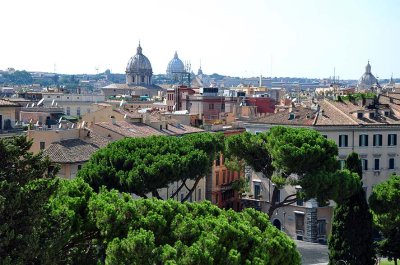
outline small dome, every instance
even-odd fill
[[[361,77],[358,82],[358,86],[357,84],[358,89],[369,89],[373,87],[374,85],[378,84],[378,80],[375,77],[371,72],[371,66],[368,60],[368,64],[366,66],[366,70],[364,74]]]
[[[148,58],[142,53],[142,49],[139,42],[139,46],[138,46],[136,55],[130,58],[127,65],[126,72],[135,73],[144,71],[147,72],[152,72],[152,69],[151,64]]]
[[[178,56],[177,52],[175,52],[174,57],[168,64],[166,73],[168,74],[166,75],[172,76],[175,74],[183,73],[185,70],[183,62],[178,58]]]

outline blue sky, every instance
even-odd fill
[[[0,69],[11,67],[33,71],[53,71],[55,64],[57,73],[95,73],[98,66],[100,72],[109,69],[117,73],[123,73],[129,58],[135,54],[138,41],[142,44],[143,52],[150,60],[155,74],[164,73],[167,65],[176,50],[182,60],[189,62],[196,73],[201,59],[204,73],[217,73],[235,76],[282,76],[323,78],[331,76],[335,66],[337,75],[345,79],[359,79],[369,58],[373,73],[380,78],[400,77],[400,33],[400,2],[395,0],[359,0],[323,0],[319,1],[305,0],[201,0],[127,0],[99,1],[61,0],[15,0],[2,2],[0,20],[1,26]]]

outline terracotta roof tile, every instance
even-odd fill
[[[11,102],[7,100],[0,99],[0,107],[15,107],[19,106],[18,104]]]
[[[59,163],[75,163],[84,162],[88,161],[91,155],[99,149],[107,145],[108,143],[107,139],[97,136],[88,137],[85,141],[81,139],[71,139],[53,143],[46,149],[44,150],[44,154],[48,156],[52,162]]]
[[[155,135],[164,135],[163,133],[145,124],[141,123],[129,123],[125,121],[116,121],[114,125],[110,122],[103,122],[97,123],[95,124],[99,126],[119,134],[126,137],[145,137]]]

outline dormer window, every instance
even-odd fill
[[[375,118],[375,113],[371,112],[370,114],[369,112],[369,118],[372,118],[370,119]]]
[[[289,120],[291,120],[295,119],[295,114],[294,113],[290,113],[289,116]]]
[[[385,111],[384,115],[387,116],[391,115],[390,114],[390,112],[389,111]]]
[[[358,119],[362,119],[363,117],[363,113],[359,112],[358,114],[357,112],[357,117]]]

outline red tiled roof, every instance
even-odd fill
[[[163,133],[145,124],[141,123],[129,123],[125,121],[116,121],[114,125],[110,122],[103,122],[97,123],[95,124],[99,126],[119,134],[126,137],[145,137],[155,135],[164,135]]]

